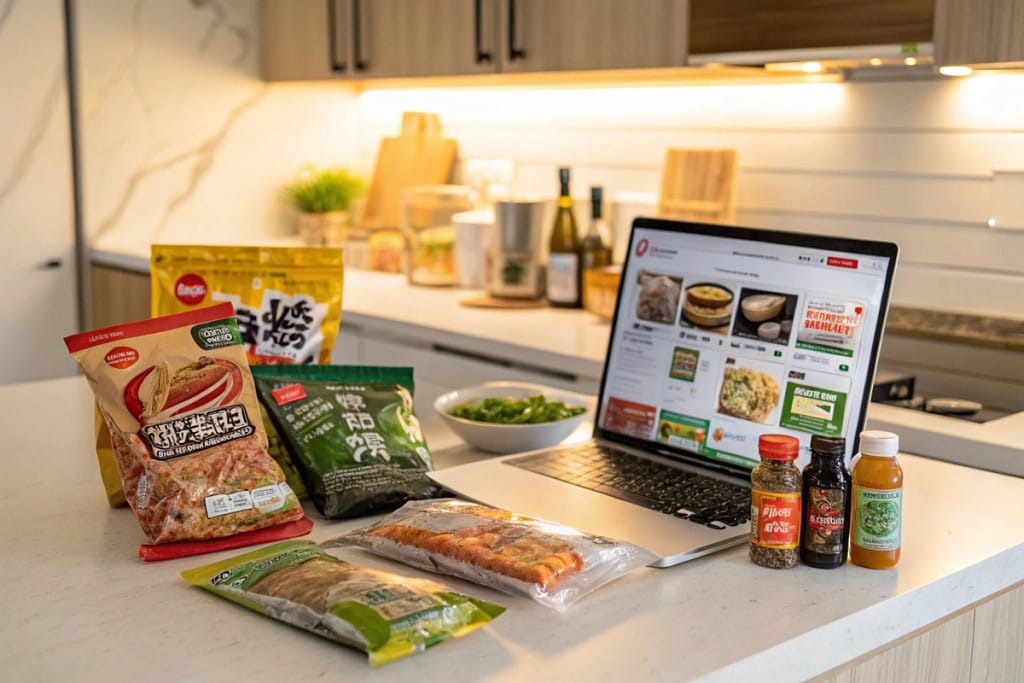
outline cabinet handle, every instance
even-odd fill
[[[344,14],[340,9],[341,0],[327,0],[327,4],[329,27],[329,45],[331,64],[331,70],[337,72],[345,72],[347,69],[347,63],[343,57],[342,38],[342,34],[345,28],[342,23]]]
[[[61,268],[63,264],[61,259],[57,258],[53,258],[39,264],[37,267],[40,270],[53,270]]]
[[[508,57],[510,61],[516,61],[525,59],[526,55],[525,50],[516,46],[516,20],[517,14],[516,7],[517,3],[516,0],[508,0],[509,15],[508,16],[508,36],[509,50]]]
[[[369,60],[363,59],[362,50],[362,27],[361,23],[362,7],[361,0],[352,0],[353,38],[354,62],[354,69],[359,72],[366,71],[369,67]]]
[[[491,52],[482,50],[482,26],[483,16],[482,4],[483,0],[475,0],[474,7],[474,39],[475,61],[477,64],[488,63],[492,62],[493,56]]]

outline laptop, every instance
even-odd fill
[[[640,217],[633,221],[598,397],[593,435],[587,442],[494,458],[432,472],[432,479],[463,497],[596,534],[629,541],[653,551],[658,557],[653,566],[670,566],[748,541],[750,530],[750,472],[759,461],[758,438],[767,432],[794,435],[801,443],[800,469],[809,462],[809,445],[812,434],[846,437],[848,463],[864,424],[898,255],[895,243]]]

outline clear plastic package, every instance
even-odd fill
[[[455,576],[508,593],[528,596],[544,606],[561,610],[607,583],[656,559],[650,551],[622,541],[587,534],[569,527],[455,499],[411,501],[370,527],[355,531],[327,542],[322,546],[356,545],[386,557],[423,569]]]

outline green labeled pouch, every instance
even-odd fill
[[[325,518],[348,518],[396,508],[408,501],[438,497],[443,490],[425,474],[433,469],[430,454],[413,410],[413,368],[392,367],[310,365],[251,366],[261,403],[300,472],[306,489],[318,510]]]
[[[222,561],[183,571],[181,575],[188,582],[259,613],[366,652],[371,665],[377,666],[420,652],[450,638],[462,636],[505,612],[505,607],[450,591],[442,583],[356,566],[330,554],[311,541],[286,541]]]

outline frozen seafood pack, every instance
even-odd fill
[[[240,556],[182,572],[188,582],[257,612],[337,642],[366,652],[371,665],[376,666],[415,654],[449,639],[462,636],[494,619],[506,610],[501,606],[453,592],[440,583],[426,579],[408,577],[354,565],[326,552],[311,541],[285,541]]]
[[[69,351],[84,371],[110,434],[122,491],[152,545],[222,539],[302,520],[303,509],[276,462],[269,455],[254,385],[231,304],[225,303],[208,308],[104,328],[64,338]],[[273,540],[274,536],[263,533],[250,542]],[[204,552],[198,545],[181,554]]]
[[[452,575],[511,594],[526,595],[544,606],[561,610],[609,582],[656,559],[650,551],[622,541],[587,534],[568,527],[461,500],[411,501],[370,527],[358,530],[324,543],[324,547],[354,545],[421,569]]]

